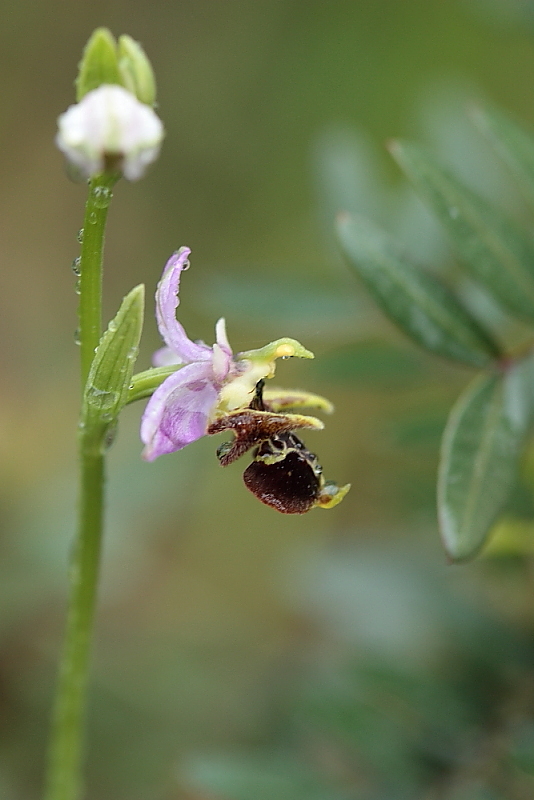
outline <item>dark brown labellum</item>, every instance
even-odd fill
[[[215,420],[208,428],[208,434],[214,434],[228,430],[233,432],[234,437],[231,441],[221,444],[217,450],[217,455],[222,466],[227,466],[252,448],[254,461],[246,468],[243,476],[246,486],[260,501],[282,513],[291,514],[302,514],[316,506],[331,508],[342,500],[351,486],[340,487],[331,482],[326,483],[322,475],[322,469],[315,455],[309,451],[293,431],[305,428],[321,429],[322,425],[317,419],[298,414],[276,413],[263,398],[264,380],[259,380],[249,407],[228,413]]]
[[[292,514],[306,513],[316,504],[320,494],[322,482],[321,475],[322,470],[315,457],[294,434],[284,434],[263,443],[254,453],[255,460],[247,467],[243,476],[246,486],[259,500],[283,513]]]

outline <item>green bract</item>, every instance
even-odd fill
[[[154,73],[148,57],[139,43],[127,35],[120,35],[118,43],[118,65],[124,87],[134,94],[139,101],[154,107],[156,100],[156,86]]]
[[[86,94],[104,84],[116,84],[123,85],[119,71],[116,40],[107,28],[97,28],[89,39],[84,49],[83,55],[79,65],[79,71],[75,82],[76,88],[76,99],[78,103]]]
[[[144,285],[138,285],[124,299],[116,315],[109,324],[99,343],[89,374],[85,390],[82,411],[82,422],[86,428],[94,428],[101,437],[111,423],[115,422],[121,410],[128,400],[128,395],[138,351],[143,324],[144,306]]]

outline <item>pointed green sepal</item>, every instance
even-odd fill
[[[110,31],[106,28],[98,28],[93,32],[86,45],[80,62],[78,75],[75,82],[76,88],[76,98],[78,102],[89,92],[104,84],[114,84],[123,85],[119,67],[116,42]]]
[[[274,377],[277,359],[288,359],[293,357],[304,358],[314,358],[313,354],[305,348],[295,339],[284,337],[268,344],[261,348],[237,353],[236,360],[248,362],[244,371],[224,386],[219,394],[218,410],[224,412],[233,411],[247,406],[259,380]]]
[[[127,35],[120,35],[118,42],[118,66],[124,87],[137,97],[139,101],[153,107],[156,102],[156,86],[154,73],[150,62],[144,50],[139,43]]]
[[[284,337],[268,344],[261,348],[239,353],[237,357],[240,360],[247,360],[256,362],[272,362],[279,358],[287,359],[292,357],[314,359],[313,353],[305,348],[295,339]]]
[[[89,374],[84,394],[82,413],[82,422],[86,429],[94,427],[99,435],[106,431],[107,427],[116,421],[121,410],[128,401],[129,389],[138,352],[143,325],[144,307],[144,285],[138,285],[124,299],[118,311],[100,340]]]

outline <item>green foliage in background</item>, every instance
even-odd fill
[[[338,217],[338,236],[343,251],[385,313],[404,333],[430,352],[488,370],[474,384],[470,385],[454,407],[445,430],[441,452],[438,487],[438,513],[443,541],[449,557],[456,562],[474,557],[485,544],[494,523],[510,495],[518,470],[519,460],[527,441],[533,411],[534,357],[531,351],[532,333],[526,335],[521,356],[502,351],[474,314],[442,283],[405,257],[401,247],[368,219],[343,213]],[[471,278],[482,285],[492,298],[512,315],[532,323],[534,316],[534,243],[529,233],[510,221],[501,211],[474,193],[416,145],[396,141],[391,144],[391,153],[448,233],[462,267]],[[486,109],[474,117],[490,140],[532,190],[533,183],[527,179],[534,165],[534,137],[504,113]]]

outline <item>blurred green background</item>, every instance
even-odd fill
[[[126,409],[109,461],[109,511],[90,703],[88,778],[89,800],[527,800],[534,793],[534,565],[530,556],[491,552],[470,566],[447,566],[438,540],[433,495],[439,440],[448,409],[471,374],[418,352],[384,321],[338,256],[331,232],[332,215],[340,205],[367,213],[403,238],[409,250],[434,270],[455,270],[445,239],[383,153],[383,141],[397,135],[422,139],[471,184],[525,219],[522,203],[465,118],[465,105],[487,97],[534,123],[534,4],[525,0],[310,0],[238,0],[33,2],[0,6],[0,65],[3,78],[0,307],[2,391],[0,395],[0,799],[29,800],[39,797],[48,719],[65,613],[66,573],[74,523],[78,382],[75,279],[71,271],[84,204],[84,187],[69,182],[53,142],[56,118],[73,100],[72,84],[83,44],[97,25],[141,40],[155,67],[167,137],[160,160],[141,184],[119,184],[110,213],[106,255],[106,317],[135,283],[145,281],[150,299],[167,257],[182,244],[192,247],[192,268],[183,279],[180,318],[191,336],[212,342],[214,320],[225,314],[233,350],[250,349],[279,336],[295,336],[317,354],[314,363],[283,362],[278,368],[278,384],[324,393],[337,407],[324,432],[306,437],[330,477],[354,487],[340,507],[295,518],[278,515],[249,495],[240,478],[247,460],[221,471],[214,453],[219,441],[206,439],[150,465],[141,462],[138,430],[141,405]],[[503,535],[533,550],[534,457],[528,456]],[[150,300],[139,370],[146,368],[159,341]],[[481,309],[486,299],[463,287]]]

